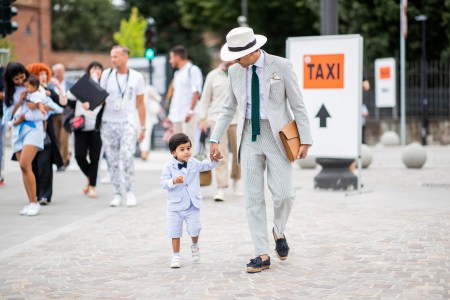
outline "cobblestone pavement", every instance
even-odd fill
[[[420,170],[406,170],[401,161],[401,148],[373,147],[374,161],[362,174],[363,192],[352,194],[313,189],[313,178],[320,168],[303,170],[295,166],[294,174],[297,199],[285,233],[292,251],[286,261],[279,261],[274,252],[270,253],[272,262],[271,268],[256,274],[246,274],[245,265],[254,253],[245,217],[243,197],[232,197],[224,203],[213,202],[214,186],[203,188],[205,198],[202,213],[203,230],[200,238],[201,262],[195,263],[190,260],[189,238],[182,238],[182,269],[169,269],[171,254],[170,240],[166,236],[166,195],[159,187],[159,177],[163,162],[169,157],[163,152],[152,153],[148,162],[137,162],[137,193],[140,204],[134,208],[108,208],[107,204],[111,197],[111,186],[99,186],[99,198],[86,200],[79,192],[84,180],[73,164],[69,171],[55,174],[55,199],[53,204],[43,208],[40,216],[27,218],[18,215],[24,194],[17,165],[7,163],[7,185],[0,188],[0,299],[445,299],[450,298],[450,147],[428,147],[428,163]],[[272,215],[270,195],[266,192],[269,221]]]

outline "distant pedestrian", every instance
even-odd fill
[[[267,170],[267,183],[272,195],[274,209],[272,233],[276,246],[275,250],[281,261],[288,258],[289,249],[285,233],[286,224],[294,203],[295,191],[292,186],[292,165],[288,158],[278,133],[285,126],[291,121],[295,119],[301,142],[297,158],[305,158],[312,141],[307,111],[303,102],[298,81],[291,63],[287,59],[269,54],[260,49],[268,40],[265,36],[255,35],[252,29],[247,27],[239,27],[230,31],[226,37],[227,43],[221,48],[221,59],[225,61],[234,60],[238,63],[229,68],[230,87],[228,96],[221,114],[218,119],[210,140],[210,158],[216,160],[222,157],[219,144],[235,114],[238,113],[237,137],[239,157],[245,184],[246,212],[256,256],[247,265],[247,273],[259,272],[270,267],[269,246],[266,211],[265,190],[265,174]]]
[[[144,99],[145,85],[144,79],[141,73],[127,66],[129,54],[129,49],[124,46],[114,46],[110,52],[111,62],[114,68],[104,70],[100,82],[100,86],[106,90],[109,94],[105,101],[105,106],[102,118],[102,124],[101,133],[102,141],[108,163],[114,190],[114,197],[110,204],[113,208],[121,205],[122,197],[122,192],[121,185],[123,176],[125,185],[126,199],[126,204],[128,207],[137,206],[137,201],[134,192],[134,185],[135,181],[134,156],[136,148],[136,140],[140,143],[144,138],[144,134],[147,129],[145,125],[146,120]],[[139,118],[140,129],[135,128],[136,112]]]
[[[59,97],[59,101],[58,105],[62,107],[67,106],[67,94],[74,84],[72,80],[65,78],[65,65],[59,63],[52,66],[52,69],[54,76],[53,78],[49,78],[49,88],[54,90]],[[64,171],[70,163],[71,153],[69,149],[69,141],[70,133],[65,130],[62,121],[62,114],[58,114],[54,116],[54,126],[56,137],[57,137],[63,162],[64,165],[58,168],[58,171]]]
[[[84,116],[85,122],[84,129],[74,132],[74,146],[75,158],[81,170],[87,179],[87,183],[82,192],[91,198],[96,198],[97,196],[95,189],[97,182],[98,169],[102,144],[100,132],[101,119],[102,115],[101,112],[103,105],[101,105],[90,111],[90,106],[88,101],[81,102],[86,99],[74,99],[69,91],[69,100],[67,105],[71,106],[74,110],[74,116]],[[103,71],[103,67],[101,63],[94,61],[87,66],[86,72],[90,77],[93,80],[98,84]]]
[[[198,118],[196,113],[197,103],[200,97],[203,82],[202,75],[200,68],[188,61],[188,52],[184,46],[175,46],[170,51],[170,63],[172,67],[176,69],[173,81],[173,95],[171,100],[168,118],[173,125],[173,133],[184,133],[189,136],[190,140],[194,141],[195,136],[198,123]]]
[[[201,97],[199,113],[200,117],[199,127],[201,131],[206,132],[208,127],[213,131],[217,120],[228,96],[228,68],[234,64],[234,60],[230,62],[223,62],[215,69],[208,73]],[[232,162],[231,177],[233,181],[232,187],[234,195],[239,194],[238,183],[241,177],[240,168],[238,164],[237,153],[237,142],[236,135],[237,115],[235,114],[226,134],[223,137],[219,146],[223,155],[223,159],[215,171],[217,182],[218,192],[214,197],[214,201],[223,201],[227,200],[226,191],[228,187],[228,179],[229,173],[228,169],[229,155],[231,151],[233,158]]]
[[[58,105],[60,97],[52,88],[49,88],[48,83],[51,78],[51,70],[46,64],[40,63],[33,63],[26,66],[29,73],[38,76],[40,85],[46,96],[47,104],[52,103],[52,106],[57,106],[61,110],[55,109],[56,114],[50,113],[47,114],[44,139],[44,149],[36,154],[32,164],[34,173],[36,178],[36,194],[38,201],[41,205],[46,205],[51,203],[53,194],[53,165],[60,169],[65,164],[63,163],[59,148],[59,143],[55,133],[54,119],[56,115],[60,115],[62,108]]]
[[[146,110],[146,129],[144,139],[140,144],[141,159],[145,161],[147,160],[151,146],[151,142],[152,133],[154,125],[158,123],[159,119],[158,118],[158,114],[160,114],[162,109],[161,104],[162,97],[154,87],[150,85],[147,85],[145,90],[144,99]]]
[[[5,142],[5,138],[6,126],[4,126],[2,121],[3,117],[3,113],[4,93],[3,77],[4,67],[0,65],[0,186],[3,186],[5,183],[3,175],[2,177],[2,172],[4,168],[4,158]]]
[[[20,212],[21,215],[34,216],[38,214],[40,210],[40,205],[37,200],[36,195],[36,185],[35,176],[32,169],[32,162],[38,151],[44,149],[44,138],[43,123],[41,119],[40,121],[29,121],[22,126],[18,125],[12,127],[12,150],[19,163],[22,174],[24,186],[28,199],[28,203]],[[3,123],[8,122],[13,119],[21,108],[27,105],[25,100],[26,94],[24,83],[29,75],[28,71],[21,63],[15,62],[10,62],[6,67],[4,74],[5,94],[4,100],[5,110],[3,118]]]
[[[368,115],[369,117],[369,112],[367,107],[365,103],[363,101],[361,108],[361,114],[362,120],[361,118],[362,130],[362,143],[365,144],[366,142],[366,126]],[[363,75],[363,84],[362,82],[363,90],[364,92],[368,92],[370,89],[370,83],[367,78],[366,79]]]
[[[172,239],[173,256],[169,266],[172,268],[181,268],[180,243],[180,239],[182,235],[183,223],[186,222],[186,230],[192,241],[191,249],[193,262],[197,262],[200,258],[200,250],[198,245],[199,235],[201,230],[200,213],[202,206],[202,197],[200,191],[200,185],[199,172],[210,170],[219,164],[218,162],[210,161],[209,159],[201,161],[191,157],[191,150],[192,144],[188,136],[182,133],[173,134],[169,142],[169,149],[173,157],[165,166],[161,178],[161,186],[168,191],[167,215],[168,221],[168,237]]]

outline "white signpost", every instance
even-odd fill
[[[360,35],[337,35],[333,36],[303,37],[287,38],[287,58],[292,62],[295,73],[298,77],[304,102],[308,111],[313,139],[313,145],[310,149],[308,154],[320,158],[359,158],[361,139],[361,114],[362,92],[362,51],[363,39]]]
[[[375,60],[375,91],[376,107],[381,108],[392,108],[396,106],[396,64],[394,58],[381,58]]]

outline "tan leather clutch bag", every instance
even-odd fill
[[[298,154],[301,142],[297,128],[296,122],[297,121],[293,120],[287,124],[279,133],[280,138],[284,146],[288,159],[292,162],[294,162],[297,158],[297,154]]]

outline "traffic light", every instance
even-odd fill
[[[12,3],[16,1],[17,0],[1,0],[0,13],[0,34],[4,37],[18,29],[18,24],[14,21],[10,20],[17,15],[17,10],[15,7],[11,6]]]
[[[145,54],[144,52],[145,57],[149,60],[151,60],[155,57],[156,53],[156,47],[155,49],[157,30],[156,32],[155,20],[152,18],[148,18],[147,22],[147,26],[145,30]]]

